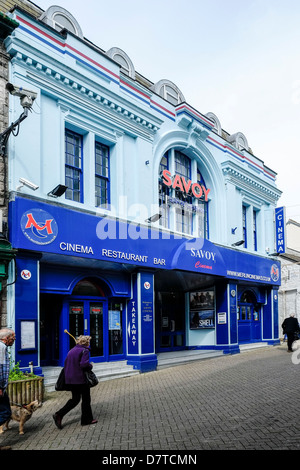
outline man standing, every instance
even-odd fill
[[[8,383],[8,379],[10,367],[8,351],[8,347],[13,345],[15,340],[15,333],[13,330],[6,328],[0,330],[0,425],[4,424],[11,416],[11,410],[9,398],[7,394],[6,390]],[[0,447],[0,450],[9,450],[11,447]]]
[[[285,319],[282,324],[283,334],[287,334],[287,338],[288,352],[292,352],[292,345],[295,340],[295,334],[298,330],[299,332],[299,327],[298,320],[296,319],[294,314],[291,314],[290,317]]]

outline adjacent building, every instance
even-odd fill
[[[282,269],[282,277],[281,286],[279,290],[279,315],[280,335],[282,338],[282,331],[281,326],[284,319],[292,314],[296,316],[300,323],[300,223],[294,220],[290,219],[286,222],[286,248],[285,253],[280,256],[280,258]]]
[[[65,331],[73,335],[88,334],[92,335],[91,354],[94,363],[125,360],[141,371],[156,370],[158,353],[189,349],[213,349],[238,354],[240,343],[263,342],[276,345],[279,340],[278,309],[278,291],[280,284],[280,262],[272,256],[275,240],[274,211],[281,193],[276,185],[276,175],[251,149],[244,134],[239,131],[231,134],[223,129],[217,116],[212,112],[203,113],[186,102],[183,94],[173,82],[167,79],[154,83],[137,72],[126,52],[116,47],[104,51],[86,39],[77,20],[63,8],[56,5],[37,15],[17,5],[8,15],[20,25],[4,41],[10,60],[9,82],[34,96],[33,113],[22,124],[18,136],[9,140],[9,240],[16,253],[16,266],[11,265],[10,277],[16,281],[8,287],[8,323],[16,329],[15,359],[25,368],[32,360],[36,373],[42,373],[44,366],[61,366],[73,340]],[[9,106],[11,122],[19,113],[19,99],[10,94]]]

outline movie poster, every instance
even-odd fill
[[[190,293],[190,329],[194,329],[215,328],[215,294],[214,289],[203,289],[203,290],[195,292]]]

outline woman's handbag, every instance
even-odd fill
[[[57,381],[55,385],[55,390],[58,391],[62,391],[67,390],[65,380],[64,368],[63,367],[58,377]]]
[[[95,386],[99,383],[98,379],[95,374],[92,370],[88,370],[90,371],[85,371],[85,375],[87,382],[87,383],[89,386],[91,388]]]

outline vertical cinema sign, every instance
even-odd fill
[[[286,225],[285,218],[285,207],[280,207],[275,209],[275,228],[276,234],[275,232],[276,240],[276,253],[280,254],[285,252],[286,247],[285,246],[286,241],[285,230]]]

